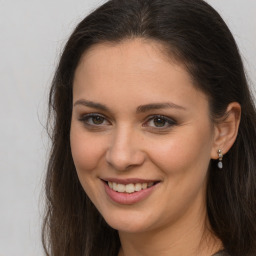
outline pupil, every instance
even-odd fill
[[[155,118],[154,121],[154,125],[157,127],[163,127],[165,125],[166,121],[164,119],[160,118]]]
[[[104,120],[103,119],[102,117],[98,116],[94,117],[93,118],[93,123],[96,124],[102,124]]]

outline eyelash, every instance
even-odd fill
[[[92,121],[92,118],[101,118],[105,121],[107,120],[104,116],[97,113],[93,113],[84,115],[80,118],[79,117],[79,121],[83,122],[86,126],[94,127],[99,128],[101,126],[103,125],[101,124],[99,124],[99,125],[91,123],[90,125],[89,120],[91,119]],[[108,123],[110,123],[109,121]]]
[[[92,128],[100,128],[103,126],[105,126],[111,124],[107,119],[106,117],[100,114],[96,113],[92,113],[84,115],[80,118],[79,117],[79,121],[83,122],[85,126]],[[163,121],[164,123],[164,127],[148,126],[152,129],[163,130],[170,128],[175,125],[177,125],[177,122],[173,119],[169,117],[161,115],[152,115],[148,117],[147,118],[145,122],[144,122],[142,126],[145,127],[147,127],[149,122],[156,121],[157,119]],[[92,118],[101,118],[101,120],[103,123],[97,124],[93,123]],[[105,123],[103,122],[107,122],[107,124],[103,124]]]
[[[161,115],[153,115],[148,117],[146,122],[142,125],[145,127],[145,123],[149,123],[149,122],[153,121],[153,122],[158,119],[159,120],[165,121],[164,122],[164,127],[149,126],[154,129],[166,129],[170,128],[175,125],[177,125],[177,122],[173,119],[169,117]]]

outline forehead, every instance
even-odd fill
[[[74,98],[83,97],[98,101],[103,99],[113,104],[113,100],[118,100],[122,99],[125,102],[129,103],[128,98],[137,99],[141,101],[145,101],[149,100],[158,102],[163,100],[167,101],[171,99],[178,101],[183,100],[184,104],[198,101],[197,97],[204,97],[204,94],[197,90],[192,81],[191,77],[183,66],[165,55],[163,46],[159,42],[137,39],[132,40],[127,40],[117,44],[113,44],[107,43],[96,45],[89,49],[82,57],[75,73],[74,86]]]
[[[118,69],[119,72],[132,73],[136,73],[153,71],[149,69],[154,69],[161,66],[159,64],[166,64],[174,66],[174,64],[178,66],[182,66],[182,64],[177,62],[174,57],[172,59],[171,55],[163,43],[156,41],[147,39],[139,38],[131,39],[124,40],[118,43],[107,42],[99,44],[94,45],[85,52],[82,56],[78,66],[77,71],[81,67],[96,69],[100,72],[108,69],[108,71]],[[167,65],[165,65],[167,69]]]

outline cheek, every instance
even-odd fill
[[[99,163],[101,159],[104,152],[104,144],[100,136],[92,136],[87,132],[85,132],[83,128],[79,127],[76,126],[78,125],[71,125],[71,128],[70,139],[72,156],[78,173],[79,175],[79,172],[83,172],[83,173],[92,171]]]
[[[172,212],[173,214],[166,216],[163,221],[170,218],[174,219],[182,216],[189,206],[196,202],[196,204],[201,204],[204,199],[207,179],[207,172],[210,159],[211,145],[210,133],[206,130],[203,131],[195,129],[194,131],[190,129],[182,129],[182,132],[173,134],[167,139],[157,142],[154,147],[151,148],[151,160],[161,171],[164,177],[164,191],[166,191],[158,202],[159,205],[165,205],[164,212]],[[167,200],[169,203],[165,204]]]
[[[96,170],[98,166],[100,166],[104,152],[104,144],[100,136],[93,136],[89,133],[85,131],[84,127],[80,126],[77,124],[71,124],[70,140],[72,157],[74,162],[78,177],[83,188],[86,193],[93,202],[97,202],[97,198],[100,198],[99,191],[95,189],[95,184],[99,181]]]
[[[170,135],[170,137],[160,141],[154,143],[154,147],[151,147],[151,157],[152,161],[162,169],[172,175],[176,175],[183,174],[193,169],[193,172],[206,173],[211,156],[211,151],[212,145],[211,134],[210,129],[200,129],[191,127],[185,128],[187,129],[182,129],[178,132]]]

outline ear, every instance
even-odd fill
[[[228,105],[225,116],[219,120],[218,119],[215,125],[214,123],[214,141],[211,154],[211,158],[214,159],[218,159],[218,152],[219,148],[221,150],[223,155],[227,153],[230,149],[234,143],[236,139],[240,122],[241,114],[241,108],[240,104],[236,102],[233,102]]]

